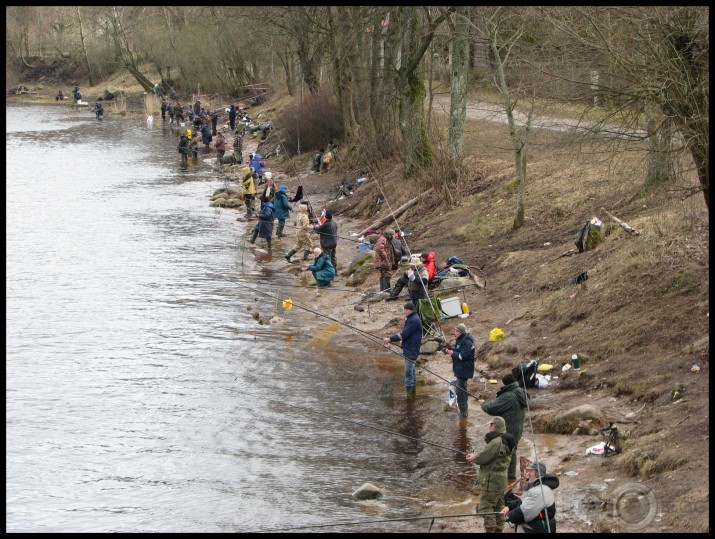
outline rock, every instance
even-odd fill
[[[284,321],[282,317],[275,315],[277,316],[272,317],[269,322],[271,323],[269,324],[274,324],[283,323],[283,321]]]
[[[383,493],[375,486],[370,483],[365,483],[351,495],[353,498],[359,500],[376,499],[382,497]]]
[[[592,436],[597,436],[601,433],[600,432],[598,429],[592,428],[594,429],[590,429],[588,433]]]
[[[365,308],[360,305],[355,305],[354,308],[354,310],[360,312],[364,312],[365,310]]]
[[[592,419],[600,421],[604,420],[602,411],[590,404],[584,404],[560,413],[556,415],[556,419],[563,421],[563,420],[576,419],[580,420],[583,419]]]
[[[115,98],[123,95],[124,93],[123,91],[118,89],[111,86],[109,86],[103,90],[102,97],[103,100],[111,100]]]
[[[432,340],[423,343],[420,348],[420,354],[427,354],[427,355],[436,353],[439,347],[439,342]]]

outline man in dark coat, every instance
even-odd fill
[[[235,130],[235,123],[237,112],[235,104],[231,104],[230,109],[228,114],[229,118],[229,122],[230,130],[233,131]]]
[[[416,394],[416,380],[415,365],[420,351],[422,335],[422,325],[419,317],[412,302],[406,302],[404,306],[405,324],[402,331],[389,337],[384,337],[383,342],[387,343],[400,341],[404,359],[405,386],[406,394],[411,396]]]
[[[213,110],[215,111],[210,112],[209,116],[211,120],[212,131],[212,135],[216,135],[217,133],[217,125],[219,117],[219,113],[218,110]]]
[[[320,242],[320,246],[324,252],[328,253],[330,257],[336,272],[338,268],[336,260],[337,236],[337,225],[332,218],[332,213],[328,210],[325,214],[325,222],[322,224],[315,227],[315,232],[319,234]]]
[[[166,118],[167,105],[166,100],[163,96],[161,99],[161,110],[162,120],[165,120]]]
[[[499,416],[505,419],[507,432],[513,435],[516,440],[517,444],[522,436],[525,414],[527,408],[529,396],[525,389],[521,388],[512,374],[508,373],[502,379],[503,386],[497,393],[496,398],[492,401],[486,403],[483,399],[477,400],[484,412],[492,416]],[[516,480],[516,455],[517,453],[516,448],[512,455],[508,471],[508,480],[511,482]]]
[[[210,128],[205,123],[201,129],[202,141],[205,147],[205,150],[208,151],[210,143],[212,140],[212,136]]]
[[[474,362],[475,358],[474,339],[462,322],[456,326],[454,332],[456,339],[455,343],[451,348],[444,350],[444,353],[451,356],[453,367],[453,373],[456,378],[456,386],[457,400],[460,418],[468,418],[468,396],[467,387],[468,379],[472,378],[474,374]]]
[[[269,251],[272,247],[271,244],[274,218],[273,213],[273,206],[272,202],[264,204],[259,214],[259,221],[256,225],[251,239],[248,241],[254,245],[257,237],[265,238],[266,240]]]

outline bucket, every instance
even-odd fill
[[[462,309],[462,313],[465,314],[469,314],[469,308],[466,302],[464,302],[461,307]]]
[[[580,362],[579,358],[577,354],[573,354],[571,360],[572,365],[574,370],[579,370],[580,368]]]

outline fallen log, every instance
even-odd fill
[[[601,210],[604,212],[614,221],[626,232],[631,235],[639,235],[639,232],[638,232],[625,222],[619,219],[606,210],[602,206]]]
[[[406,211],[417,203],[419,199],[434,191],[434,188],[430,188],[401,206],[396,210],[388,215],[374,222],[357,235],[362,236],[371,230],[379,230],[385,225],[395,220]]]

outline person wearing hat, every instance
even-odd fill
[[[454,332],[456,340],[454,345],[445,349],[444,354],[451,356],[453,369],[453,373],[456,379],[456,391],[458,408],[460,418],[468,418],[468,393],[467,388],[468,380],[473,377],[474,373],[475,350],[473,337],[468,331],[464,323],[460,323],[455,327]]]
[[[417,300],[427,298],[426,290],[430,281],[430,271],[426,265],[431,260],[433,269],[435,252],[421,253],[419,263],[411,262],[410,267],[398,280],[393,288],[389,297],[385,298],[388,301],[397,300],[402,289],[407,285],[410,298],[417,307],[418,305]]]
[[[510,492],[506,497],[506,502],[501,511],[507,520],[516,525],[515,532],[536,533],[556,533],[556,510],[554,490],[559,486],[560,481],[556,475],[546,473],[547,469],[543,462],[536,461],[526,469],[529,479],[522,494],[518,497]]]
[[[325,222],[315,226],[314,231],[319,234],[320,242],[320,246],[330,257],[336,272],[338,268],[336,259],[337,237],[338,226],[332,218],[332,213],[328,211],[324,214]]]
[[[274,211],[274,217],[278,220],[277,237],[284,237],[283,231],[284,229],[286,219],[290,217],[291,206],[287,194],[287,185],[281,185],[278,191],[276,191],[273,199]]]
[[[394,237],[394,230],[387,227],[379,237],[375,244],[374,253],[375,253],[374,264],[375,269],[380,272],[380,287],[378,292],[384,292],[391,293],[390,284],[390,279],[392,272],[393,258],[392,251],[391,238]]]
[[[493,417],[488,423],[488,431],[484,438],[486,446],[479,454],[471,453],[466,456],[467,463],[473,462],[480,466],[479,477],[479,483],[481,490],[477,513],[498,513],[496,514],[484,514],[485,533],[498,533],[503,531],[505,519],[503,513],[499,514],[504,508],[504,495],[507,485],[507,468],[516,443],[512,435],[507,433],[504,420],[500,417]]]
[[[411,396],[416,394],[416,383],[415,364],[420,351],[422,336],[422,326],[421,321],[412,302],[408,302],[403,305],[405,320],[403,330],[399,333],[384,338],[383,342],[388,343],[401,341],[401,346],[404,359],[404,383],[407,396]]]
[[[264,184],[263,177],[264,175],[263,168],[266,164],[260,160],[264,157],[258,153],[250,153],[249,156],[249,165],[258,175],[259,181],[258,185]],[[267,174],[267,178],[269,177]]]
[[[487,403],[483,399],[477,400],[484,412],[491,416],[500,416],[505,420],[507,432],[513,435],[518,445],[523,433],[523,427],[529,396],[526,390],[520,387],[512,373],[508,373],[502,377],[503,387],[498,391],[495,399]],[[508,471],[508,479],[511,483],[516,480],[517,449],[514,449]]]
[[[329,256],[320,249],[316,247],[313,251],[314,253],[314,264],[302,268],[302,271],[311,271],[319,287],[328,287],[334,278],[336,273]]]
[[[254,218],[254,202],[256,194],[256,189],[253,174],[254,174],[250,167],[244,167],[243,172],[244,175],[242,181],[244,203],[246,207],[246,219]]]
[[[310,254],[314,247],[310,234],[312,230],[308,213],[308,204],[299,204],[299,212],[296,218],[296,245],[284,256],[289,263],[292,256],[301,249],[304,249],[304,256],[303,260],[308,260]]]
[[[248,241],[252,244],[254,244],[257,237],[265,238],[266,240],[269,251],[272,248],[271,243],[274,217],[273,214],[273,206],[272,202],[267,202],[261,209],[258,217],[259,221],[255,226],[252,238]]]

